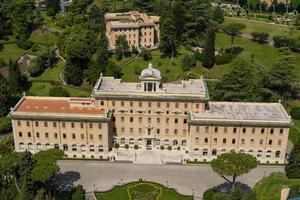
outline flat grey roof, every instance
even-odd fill
[[[291,122],[291,118],[286,112],[282,105],[279,103],[261,103],[239,102],[209,102],[209,109],[201,113],[192,113],[192,120],[223,120],[246,121],[280,121]]]
[[[163,83],[162,85],[162,89],[152,93],[155,94],[186,94],[205,95],[207,94],[207,90],[203,79],[191,79],[186,81],[182,81],[179,83]],[[101,77],[98,84],[99,85],[94,88],[94,92],[99,93],[103,92],[130,93],[144,93],[142,94],[149,93],[143,91],[140,83],[122,82],[121,79],[116,79],[112,77]]]

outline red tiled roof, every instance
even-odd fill
[[[91,106],[91,107],[84,106],[80,107],[76,106],[71,107],[69,102],[70,98],[60,99],[53,99],[49,98],[45,99],[37,98],[25,98],[21,104],[19,106],[16,111],[16,112],[37,113],[55,113],[76,114],[93,114],[91,115],[104,114],[106,110],[95,107]]]

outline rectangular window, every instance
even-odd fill
[[[63,138],[66,139],[66,135],[67,134],[63,133]]]
[[[217,138],[215,138],[213,140],[215,145],[216,143],[217,145]]]
[[[260,139],[260,145],[263,145],[263,139]]]
[[[19,132],[19,137],[22,137],[22,132]]]
[[[39,138],[40,136],[39,132],[36,132],[36,137]]]
[[[74,133],[72,135],[72,139],[76,139],[76,137]]]
[[[148,123],[151,123],[151,119],[152,118],[148,117]]]
[[[71,128],[74,128],[75,126],[74,122],[71,123]]]
[[[65,128],[65,122],[62,122],[62,127]]]
[[[161,103],[159,101],[157,104],[158,109],[159,108],[161,107]]]
[[[280,129],[280,134],[283,134],[283,129]]]
[[[160,118],[157,118],[157,123],[160,123]]]
[[[89,128],[92,129],[93,128],[93,124],[91,123],[89,123]]]
[[[81,130],[82,129],[84,128],[84,124],[82,123],[80,123]]]
[[[187,124],[187,119],[184,119],[183,122],[185,124]]]
[[[226,138],[223,138],[223,144],[226,144]]]
[[[93,137],[93,134],[90,134],[90,138],[92,141]]]
[[[139,117],[139,121],[141,124],[142,120],[142,117]]]
[[[17,121],[17,125],[20,126],[21,126],[21,121]]]
[[[142,133],[142,128],[139,128],[138,131],[140,133]]]
[[[130,103],[130,107],[133,107],[133,102],[131,101]]]
[[[81,134],[81,139],[84,139],[84,134]]]
[[[177,103],[175,103],[175,108],[178,108],[179,106],[179,104]]]
[[[142,107],[142,102],[139,102],[139,107]]]
[[[112,101],[112,106],[115,106],[115,101]]]
[[[49,133],[47,131],[45,134],[45,138],[48,138],[49,137]]]
[[[243,128],[242,131],[244,133],[246,133],[246,128]]]
[[[102,124],[100,123],[98,123],[98,129],[102,129]]]
[[[241,139],[241,144],[245,144],[245,139]]]
[[[30,126],[30,122],[28,121],[26,121],[26,125],[29,126]]]
[[[130,117],[130,122],[133,122],[133,117]]]
[[[124,122],[125,121],[125,117],[121,117],[121,122]]]
[[[170,107],[170,103],[166,103],[166,107],[169,108]]]
[[[130,133],[133,133],[134,131],[134,129],[132,128],[130,128]]]
[[[215,133],[219,132],[218,131],[218,127],[215,127],[214,130]]]
[[[169,129],[165,129],[165,133],[166,135],[169,134]]]
[[[205,133],[208,133],[209,131],[209,127],[205,127]]]
[[[186,103],[184,103],[184,108],[188,108],[188,104]]]
[[[199,132],[200,131],[200,127],[198,126],[196,126],[196,132]]]
[[[121,106],[124,107],[124,103],[125,102],[121,101]]]
[[[236,142],[236,140],[234,139],[232,139],[232,144],[235,144]]]
[[[272,145],[272,140],[269,140],[268,144],[271,145]]]
[[[174,120],[175,125],[176,124],[178,123],[178,119],[176,117]]]
[[[261,134],[263,134],[265,130],[263,127],[261,130]]]
[[[53,127],[55,127],[56,129],[57,125],[56,122],[53,122]]]
[[[28,132],[27,135],[29,137],[31,137],[31,132]]]
[[[160,134],[160,129],[158,128],[157,130],[157,134]]]
[[[254,145],[254,139],[251,139],[250,142],[251,145]]]
[[[170,123],[169,122],[169,118],[166,118],[166,124]]]
[[[224,127],[224,133],[227,133],[227,127]]]
[[[44,127],[48,127],[48,122],[45,121],[44,123]]]
[[[237,128],[235,126],[233,129],[233,133],[236,133],[237,132]]]
[[[274,129],[272,127],[270,130],[270,134],[273,134],[274,133]]]
[[[205,144],[209,143],[208,142],[208,138],[205,138],[204,141]]]
[[[102,134],[99,134],[99,140],[102,140]]]
[[[101,105],[103,106],[104,105],[104,101],[101,101]]]
[[[58,138],[58,134],[56,133],[54,133],[54,138],[57,139]]]
[[[178,130],[176,129],[174,129],[174,134],[177,135],[178,134]]]
[[[148,102],[148,106],[150,109],[151,105],[151,102]]]
[[[38,121],[35,121],[35,126],[38,127],[39,125]]]
[[[255,128],[252,128],[252,133],[255,133]]]
[[[278,140],[278,146],[280,146],[282,142],[280,141],[282,140]]]
[[[199,108],[199,104],[197,102],[196,107],[198,110]]]

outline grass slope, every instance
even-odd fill
[[[279,200],[280,198],[280,193],[282,188],[293,185],[298,184],[300,184],[300,180],[298,179],[288,179],[284,174],[280,173],[274,173],[269,176],[263,179],[257,183],[256,184],[254,187],[254,191],[256,192],[256,199],[259,200]]]

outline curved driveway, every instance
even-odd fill
[[[175,189],[180,193],[188,195],[192,195],[194,190],[195,197],[196,196],[202,197],[202,193],[207,189],[213,186],[215,186],[224,182],[217,174],[213,172],[209,165],[204,164],[202,165],[153,165],[139,164],[119,163],[115,163],[95,161],[83,161],[65,160],[59,162],[62,174],[71,174],[73,173],[76,178],[73,177],[74,184],[79,184],[83,185],[87,192],[95,190],[104,191],[110,189],[116,185],[134,181],[136,181],[141,178],[149,181],[153,181]],[[252,187],[257,181],[275,171],[283,171],[285,167],[271,166],[259,166],[248,174],[238,178],[238,181],[245,183]]]

